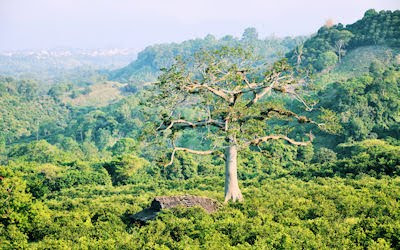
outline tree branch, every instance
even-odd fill
[[[250,91],[254,92],[254,96],[252,100],[246,105],[246,107],[250,107],[256,103],[263,97],[267,94],[276,89],[276,84],[283,80],[288,80],[287,78],[291,79],[291,77],[286,75],[281,76],[281,74],[280,73],[276,73],[269,76],[269,80],[266,82],[271,83],[268,85],[264,84],[260,86],[260,85],[248,84],[249,88],[245,89],[240,92],[245,93]],[[255,91],[257,90],[261,90],[259,92]]]
[[[182,151],[194,154],[201,155],[209,155],[214,153],[216,151],[212,150],[204,151],[195,150],[187,148],[178,147],[174,147],[174,148],[171,155],[170,162],[163,167],[165,167],[169,166],[173,164],[173,162],[175,155],[176,151]]]
[[[233,101],[233,96],[231,95],[226,94],[224,91],[216,89],[204,84],[192,83],[191,82],[188,86],[184,86],[185,89],[191,92],[197,89],[204,89],[209,91],[215,95],[221,98],[227,102],[230,103]]]
[[[309,141],[303,142],[296,141],[284,135],[270,135],[258,138],[245,143],[245,145],[250,145],[252,144],[257,145],[263,142],[265,142],[269,140],[277,140],[282,139],[280,140],[285,140],[291,144],[293,145],[300,146],[306,146],[311,144],[313,139],[311,132],[308,135],[310,139]]]
[[[181,119],[176,119],[178,120],[172,120],[168,126],[164,127],[161,127],[161,126],[156,130],[165,130],[170,129],[174,127],[174,125],[178,124],[180,129],[181,128],[183,129],[189,127],[193,128],[198,127],[209,125],[212,125],[220,128],[224,128],[224,123],[217,120],[211,119],[196,122],[192,122]]]
[[[254,91],[254,96],[252,100],[246,105],[246,107],[250,107],[260,100],[261,98],[271,91],[275,83],[275,81],[273,81],[270,85],[264,88],[259,92],[258,93]]]
[[[258,115],[244,117],[238,121],[242,123],[252,119],[261,121],[265,120],[270,117],[271,117],[271,113],[275,113],[282,116],[289,117],[293,117],[300,123],[307,123],[316,125],[318,127],[322,126],[322,124],[316,122],[310,119],[305,116],[301,116],[291,111],[274,108],[268,108],[267,110],[263,111]]]

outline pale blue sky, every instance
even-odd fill
[[[316,31],[328,18],[332,18],[335,22],[351,23],[360,18],[367,9],[374,8],[378,10],[386,9],[400,9],[400,0],[338,0],[334,1],[316,0],[200,0],[193,1],[188,0],[50,0],[0,0],[0,50],[36,49],[61,47],[84,48],[106,48],[115,47],[141,49],[154,43],[171,42],[178,42],[188,39],[205,36],[210,33],[218,37],[229,34],[239,37],[246,27],[256,27],[261,37],[273,34],[278,36],[297,35],[307,35]]]

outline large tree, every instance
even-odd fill
[[[189,65],[179,59],[172,67],[165,69],[155,86],[152,104],[161,108],[158,118],[162,122],[152,129],[164,140],[168,140],[172,151],[166,165],[173,164],[176,152],[181,151],[201,155],[217,154],[225,156],[225,201],[241,201],[243,198],[239,187],[237,175],[237,161],[238,151],[246,147],[256,146],[271,140],[283,140],[293,145],[304,146],[310,144],[312,140],[312,133],[301,135],[297,140],[290,137],[281,130],[272,128],[271,123],[283,120],[293,120],[299,123],[320,127],[324,127],[308,118],[286,109],[275,101],[278,94],[285,94],[300,101],[307,111],[311,111],[313,107],[307,104],[294,90],[301,85],[294,78],[288,65],[284,59],[269,66],[259,63],[253,56],[251,52],[238,48],[223,48],[217,51],[198,53],[194,64]],[[204,138],[203,143],[186,147],[181,146],[179,139],[185,129],[193,129]],[[189,117],[184,117],[184,109],[193,111]]]

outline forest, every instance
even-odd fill
[[[246,28],[240,38],[227,35],[219,39],[211,35],[178,43],[152,45],[140,52],[135,60],[120,68],[74,68],[72,79],[68,74],[49,71],[54,66],[44,66],[41,71],[57,75],[51,79],[39,77],[40,71],[30,77],[10,71],[0,77],[0,249],[400,249],[400,11],[377,11],[370,9],[356,22],[348,25],[327,23],[311,36],[260,38],[255,28]],[[156,219],[142,225],[133,219],[134,214],[149,206],[154,197],[184,194],[202,196],[217,200],[221,205],[217,212],[208,213],[199,207],[192,208],[178,207],[162,211]],[[103,93],[100,101],[92,97]],[[35,66],[25,61],[23,65]]]

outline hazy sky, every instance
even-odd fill
[[[367,9],[374,8],[378,10],[386,9],[400,9],[400,0],[338,0],[332,1],[318,0],[218,0],[71,0],[0,0],[0,50],[36,49],[61,47],[84,48],[106,48],[117,47],[141,49],[148,45],[164,42],[178,42],[188,39],[202,37],[210,33],[218,37],[229,34],[239,37],[246,27],[256,27],[261,37],[273,34],[278,36],[297,35],[307,35],[316,31],[328,18],[332,18],[335,22],[351,23],[360,18]]]

